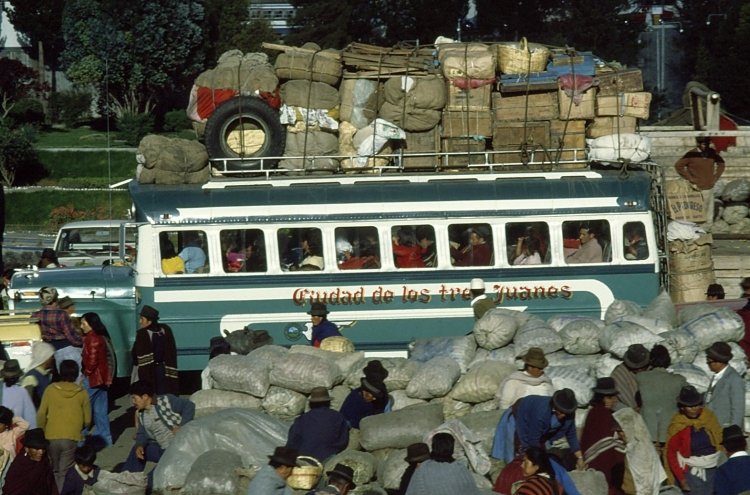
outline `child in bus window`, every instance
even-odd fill
[[[467,245],[463,247],[457,242],[450,240],[451,250],[451,255],[454,260],[454,266],[488,266],[492,264],[492,248],[489,242],[489,230],[483,226],[474,226],[469,231],[469,241]]]
[[[422,258],[423,262],[426,267],[433,267],[437,266],[437,254],[434,236],[434,233],[431,227],[427,226],[421,226],[416,229],[417,237],[419,244],[422,249]]]
[[[625,258],[628,260],[643,260],[648,258],[648,247],[645,235],[643,224],[639,222],[631,222],[624,225],[626,243],[625,246]]]
[[[423,249],[417,242],[416,236],[411,228],[404,227],[397,230],[392,236],[392,247],[394,255],[394,262],[397,268],[423,268],[426,267],[422,258]]]
[[[542,263],[539,245],[539,240],[533,237],[521,237],[517,239],[515,255],[512,265],[537,265]]]

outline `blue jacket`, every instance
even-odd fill
[[[547,396],[528,396],[521,399],[515,414],[516,430],[522,450],[532,446],[544,448],[546,442],[565,437],[572,451],[575,452],[580,450],[580,445],[576,433],[574,414],[569,415],[560,426],[553,428],[551,422],[553,411],[551,398]]]
[[[307,412],[295,419],[289,431],[286,446],[297,450],[300,455],[312,456],[322,462],[345,449],[349,440],[349,427],[348,423],[342,414],[327,407],[318,407]]]
[[[383,410],[375,407],[375,402],[368,402],[363,398],[362,393],[363,388],[359,387],[351,391],[344,401],[340,409],[341,414],[345,417],[351,427],[358,429],[362,418],[373,415],[383,413]]]
[[[746,491],[750,491],[750,456],[744,455],[736,457],[732,457],[717,468],[714,480],[714,491],[715,495],[737,495]]]
[[[326,338],[334,336],[341,336],[337,326],[333,323],[328,320],[324,319],[319,325],[312,327],[312,343],[314,347],[319,347],[321,341]]]
[[[60,492],[60,495],[82,495],[85,485],[90,486],[97,482],[100,469],[96,466],[91,474],[91,477],[84,481],[74,466],[69,468],[65,475],[63,487]]]

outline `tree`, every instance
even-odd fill
[[[342,2],[338,0],[291,0],[296,9],[295,14],[292,20],[294,26],[292,32],[285,38],[288,45],[301,45],[307,42],[315,42],[322,48],[344,48],[352,39],[347,30],[352,12],[352,3],[356,3],[360,0],[353,2]]]
[[[65,0],[9,0],[4,8],[9,20],[13,25],[18,34],[24,49],[32,59],[39,60],[39,43],[41,42],[43,48],[45,65],[49,67],[52,73],[52,90],[56,90],[56,73],[60,67],[60,58],[64,48],[64,41],[62,31],[62,17]]]
[[[203,66],[201,47],[203,37],[202,26],[204,13],[201,0],[137,0],[123,3],[116,0],[68,0],[64,11],[63,28],[66,44],[63,61],[67,76],[76,83],[91,84],[121,99],[134,95],[141,110],[148,100],[160,100],[177,92],[185,96],[195,76]]]

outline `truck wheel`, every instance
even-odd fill
[[[285,134],[277,113],[259,98],[250,96],[239,96],[226,101],[218,107],[208,119],[205,130],[205,142],[210,159],[233,158],[240,158],[241,160],[226,162],[226,170],[252,170],[261,168],[261,162],[258,158],[273,156],[281,156],[284,150]],[[263,160],[263,168],[274,168],[278,160]]]

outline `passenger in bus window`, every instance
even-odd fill
[[[489,235],[489,229],[484,226],[472,226],[469,231],[468,245],[462,247],[457,241],[450,241],[451,251],[451,255],[454,260],[454,266],[488,266],[492,264],[492,246],[488,243]]]
[[[263,245],[258,241],[251,241],[246,244],[244,251],[244,259],[241,266],[240,271],[247,272],[266,272],[266,263],[262,256],[263,250]]]
[[[624,227],[626,243],[625,246],[625,258],[628,260],[642,260],[647,259],[649,254],[647,242],[645,238],[645,232],[643,224],[639,222],[626,223]]]
[[[395,232],[392,236],[392,247],[394,255],[394,262],[397,268],[424,268],[425,266],[422,256],[423,254],[423,249],[417,242],[416,236],[413,230],[409,227],[403,227],[401,228],[394,228]]]
[[[379,262],[376,256],[355,256],[352,244],[347,239],[338,239],[336,242],[336,249],[339,260],[338,267],[343,270],[379,268]]]
[[[224,267],[226,272],[236,273],[241,270],[245,257],[243,251],[241,251],[235,241],[230,241],[224,250]]]
[[[579,237],[580,247],[573,253],[567,256],[566,262],[570,264],[597,263],[602,262],[603,256],[602,248],[597,239],[599,233],[593,225],[582,225],[579,230]]]
[[[517,239],[515,255],[512,265],[537,265],[542,263],[542,260],[540,252],[539,239],[532,237],[521,237]]]
[[[417,239],[422,250],[422,259],[425,267],[433,267],[437,266],[437,253],[433,229],[429,226],[418,226],[416,230]]]
[[[197,232],[189,232],[184,235],[186,240],[185,245],[178,255],[182,258],[185,264],[185,273],[194,273],[202,271],[206,263],[206,255],[202,248],[202,242],[200,236]]]
[[[171,241],[164,236],[161,236],[162,238],[160,242],[161,258],[161,268],[163,273],[167,275],[174,274],[181,274],[185,273],[185,265],[183,259],[176,254],[174,247]]]

